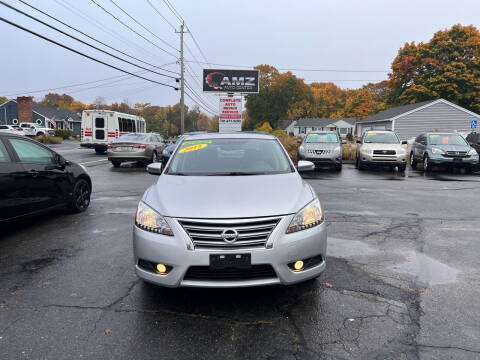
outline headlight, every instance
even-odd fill
[[[151,208],[144,203],[140,202],[137,208],[135,223],[137,226],[143,230],[161,234],[166,235],[173,236],[173,232],[164,218]]]
[[[169,155],[169,153],[165,148],[162,152],[163,155]]]
[[[334,151],[335,154],[340,154],[341,148],[340,146],[339,146],[335,148]]]
[[[473,156],[477,155],[477,152],[473,147],[468,153],[469,156]]]
[[[372,149],[371,148],[367,148],[361,147],[360,150],[360,152],[368,155],[372,153]]]
[[[400,148],[398,152],[398,155],[406,155],[406,149],[402,148]]]
[[[287,229],[286,233],[291,233],[311,228],[318,225],[322,223],[324,219],[323,209],[318,199],[315,199],[310,203],[298,212],[292,220],[290,224]]]
[[[444,154],[444,151],[438,148],[436,148],[432,147],[431,150],[432,153],[435,154]]]

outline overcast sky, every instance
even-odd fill
[[[372,72],[353,72],[293,71],[304,80],[332,81],[343,88],[357,88],[368,82],[386,79],[392,60],[406,41],[427,42],[436,31],[447,28],[457,23],[480,27],[480,0],[412,0],[398,1],[376,0],[287,1],[271,0],[201,0],[170,0],[190,29],[209,62],[245,66],[267,63],[279,68],[376,71]],[[117,78],[122,73],[75,54],[4,23],[0,23],[0,31],[2,43],[0,61],[1,76],[0,95],[14,96],[31,94],[39,101],[46,91],[30,92],[90,82],[85,85],[53,90],[60,93],[65,92],[86,103],[91,103],[98,96],[103,96],[108,103],[128,99],[129,103],[148,102],[158,105],[175,104],[179,98],[179,92],[129,76]],[[179,53],[142,28],[124,14],[109,0],[94,0],[159,47],[156,47],[129,30],[89,0],[25,0],[36,7],[116,48],[156,66],[166,64],[165,68],[172,71],[180,70],[175,57],[160,51],[159,46],[172,53]],[[179,36],[150,6],[147,0],[113,0],[122,8],[160,38],[175,48],[179,49]],[[1,6],[2,17],[111,64],[133,72],[142,71],[89,48],[11,10]],[[188,71],[198,78],[186,77],[191,87],[212,107],[218,108],[218,100],[201,92],[199,85],[203,64],[189,63]],[[74,32],[15,0],[4,1],[70,33]],[[149,0],[173,26],[179,27],[180,22],[170,11],[162,0]],[[191,36],[186,35],[186,44],[193,54],[186,50],[185,59],[205,61],[193,42]],[[173,85],[172,79],[146,73],[146,77]]]

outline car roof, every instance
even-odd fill
[[[185,141],[192,140],[215,139],[230,139],[234,138],[245,139],[262,139],[269,140],[276,139],[276,137],[272,135],[267,133],[257,132],[235,132],[217,133],[211,132],[213,133],[204,133],[200,134],[190,135],[183,139],[187,140]]]
[[[461,134],[452,132],[428,132],[424,134],[428,135],[430,134],[447,135],[460,135],[461,137]]]
[[[307,132],[310,133],[328,133],[337,134],[337,132],[336,131],[328,130],[314,130]]]
[[[366,133],[372,132],[377,133],[395,133],[394,131],[388,130],[369,130],[367,131],[364,132]]]

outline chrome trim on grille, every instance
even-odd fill
[[[186,232],[192,241],[196,249],[222,249],[220,250],[251,248],[265,248],[270,235],[283,217],[277,216],[275,217],[249,218],[243,219],[193,219],[177,218],[178,222]],[[227,229],[234,229],[238,232],[238,236],[236,240],[232,242],[225,242],[221,234]]]

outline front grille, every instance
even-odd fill
[[[394,150],[374,150],[373,153],[375,155],[396,155],[396,151]]]
[[[315,150],[316,154],[319,155],[326,155],[332,153],[332,150]]]
[[[218,270],[212,270],[207,266],[193,266],[189,268],[185,276],[184,280],[244,280],[261,279],[276,278],[276,273],[270,265],[253,265],[248,269],[238,269],[230,268]]]
[[[447,151],[445,154],[446,156],[451,157],[465,157],[467,156],[467,152],[465,151]]]
[[[179,223],[186,231],[196,248],[215,249],[228,249],[251,248],[264,248],[271,233],[281,219],[281,217],[270,217],[268,218],[238,219],[225,220],[197,219],[178,219]],[[239,234],[235,242],[227,242],[223,239],[222,234],[226,229],[230,233],[235,231]]]

